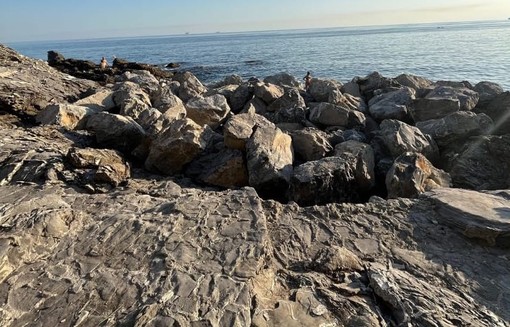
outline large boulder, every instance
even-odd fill
[[[246,147],[246,143],[253,133],[255,127],[270,127],[274,125],[262,116],[257,114],[243,113],[234,116],[226,122],[223,128],[224,141],[225,146],[232,149],[236,149],[244,151]]]
[[[263,79],[265,83],[269,83],[283,87],[287,87],[296,88],[300,86],[299,81],[297,81],[295,77],[287,73],[283,72],[273,75],[269,76]]]
[[[186,175],[191,177],[200,182],[210,185],[228,188],[247,186],[248,184],[248,173],[244,157],[242,152],[238,150],[234,150],[225,148],[218,152],[209,154],[202,156],[197,159],[192,161],[187,167],[185,171]]]
[[[473,89],[475,91],[479,94],[479,100],[477,106],[479,108],[484,108],[498,95],[504,92],[504,90],[499,84],[487,81],[483,81],[476,84]]]
[[[183,72],[181,73],[177,73],[173,76],[173,80],[178,81],[179,83],[178,95],[181,100],[185,102],[194,97],[202,95],[203,93],[207,92],[207,88],[199,81],[197,77],[190,72]]]
[[[368,144],[353,140],[348,140],[348,141],[337,144],[334,149],[334,156],[343,157],[351,155],[356,158],[354,174],[359,187],[359,191],[366,194],[369,190],[373,188],[375,183],[375,156],[373,148]]]
[[[289,199],[296,202],[301,206],[306,206],[336,202],[356,202],[362,200],[365,190],[360,190],[360,185],[356,178],[357,174],[355,173],[358,160],[354,155],[347,154],[341,157],[329,157],[314,161],[310,161],[302,164],[296,167],[292,176],[291,182]]]
[[[358,111],[349,109],[339,106],[324,102],[322,102],[312,108],[311,107],[309,119],[311,122],[325,126],[334,126],[347,127],[364,126],[366,118],[365,118],[364,114]]]
[[[183,119],[172,122],[164,131],[157,135],[156,139],[152,142],[148,156],[145,162],[146,169],[153,171],[157,171],[164,174],[171,175],[181,172],[185,165],[189,163],[204,151],[215,134],[208,126],[200,126],[190,119]]]
[[[484,113],[491,117],[494,122],[494,129],[491,133],[499,135],[510,134],[510,92],[508,91],[497,95],[493,98],[485,108],[479,108],[476,112]]]
[[[113,101],[120,109],[119,113],[123,115],[132,117],[132,118],[136,119],[141,112],[146,109],[151,108],[151,101],[149,96],[138,84],[128,81],[116,85],[114,94],[113,95]]]
[[[393,88],[401,88],[400,84],[396,81],[390,78],[387,78],[377,72],[373,72],[362,79],[358,77],[352,80],[357,83],[359,86],[361,94],[365,97],[368,102],[372,98],[375,94],[381,90],[385,90]]]
[[[263,83],[259,82],[254,85],[254,95],[264,101],[268,105],[272,103],[276,100],[284,95],[284,89],[281,87],[273,84],[267,83]]]
[[[443,154],[444,169],[450,173],[454,187],[481,190],[488,190],[505,189],[510,187],[510,135],[504,135],[502,136],[487,136],[473,137],[466,142],[460,151],[456,149]]]
[[[203,95],[206,97],[218,94],[224,96],[229,104],[230,106],[233,95],[239,86],[240,85],[234,84],[229,84],[216,88],[210,89]]]
[[[313,78],[309,87],[308,92],[313,98],[317,102],[328,102],[330,95],[333,91],[340,91],[342,84],[339,82],[334,80]]]
[[[168,111],[179,112],[185,111],[184,103],[178,96],[173,93],[169,87],[161,87],[158,92],[158,95],[154,99],[153,103],[153,107],[157,109],[161,112],[164,113]]]
[[[212,96],[202,97],[196,97],[189,100],[186,104],[187,117],[191,119],[200,125],[208,125],[215,130],[226,118],[230,110],[230,108],[225,97],[221,95],[217,94]]]
[[[384,120],[380,126],[379,136],[393,158],[396,158],[406,152],[416,152],[421,153],[431,161],[434,162],[438,159],[439,152],[436,144],[430,135],[422,133],[418,128],[396,120]]]
[[[413,119],[416,122],[424,121],[434,119],[438,119],[460,110],[460,102],[458,99],[446,98],[430,98],[425,98],[415,99],[409,107],[410,112]]]
[[[130,117],[102,112],[100,112],[90,117],[87,122],[86,129],[94,132],[98,143],[107,147],[117,149],[123,152],[128,153],[138,146],[143,140],[145,136],[145,132],[143,128]]]
[[[463,140],[471,136],[487,134],[493,128],[493,122],[491,118],[484,114],[475,114],[474,112],[466,111],[460,111],[447,115],[446,117],[438,119],[434,119],[416,123],[416,127],[420,129],[423,133],[431,136],[439,146],[444,146],[455,141]]]
[[[324,132],[320,130],[313,128],[304,128],[306,129],[298,130],[291,132],[292,142],[293,148],[297,158],[304,161],[311,161],[318,160],[324,157],[333,149],[331,145],[328,140],[328,135]]]
[[[431,86],[433,82],[423,77],[413,75],[409,74],[402,74],[398,76],[395,79],[400,85],[408,87],[415,90],[423,89],[427,88]]]
[[[236,113],[240,112],[244,108],[248,101],[252,99],[254,95],[254,89],[252,85],[248,83],[242,84],[235,90],[230,99],[230,105],[233,112]]]
[[[349,109],[363,112],[367,112],[367,105],[361,97],[357,97],[347,93],[343,93],[338,90],[333,90],[330,94],[327,102]]]
[[[73,147],[68,152],[66,156],[68,161],[73,167],[81,169],[91,169],[92,181],[96,183],[108,183],[116,186],[127,181],[131,177],[130,166],[119,152],[107,149],[97,149],[89,148],[81,149]]]
[[[460,110],[464,110],[468,111],[473,109],[477,105],[479,98],[478,93],[466,87],[436,86],[431,92],[427,94],[426,98],[456,99],[459,100]]]
[[[90,116],[97,113],[98,109],[69,104],[56,104],[48,106],[37,114],[36,118],[36,122],[45,125],[56,125],[61,126],[67,129],[74,130],[84,129]]]
[[[386,177],[386,186],[389,198],[399,198],[397,197],[411,198],[416,197],[422,193],[438,187],[451,187],[451,179],[448,173],[436,168],[420,153],[406,152],[398,157],[394,162]]]
[[[398,90],[374,96],[368,103],[371,116],[377,121],[381,121],[385,119],[391,119],[404,120],[408,115],[408,106],[415,97],[415,91],[408,87],[404,87]]]
[[[140,86],[144,92],[146,92],[152,99],[159,93],[160,85],[158,79],[148,71],[144,70],[136,70],[134,71],[127,71],[121,76],[125,81],[129,81],[134,83]]]
[[[282,109],[297,108],[305,108],[306,106],[305,102],[303,98],[297,89],[289,89],[279,98],[267,106],[267,110],[271,112],[278,111]]]
[[[116,104],[113,100],[113,91],[110,89],[104,88],[106,89],[101,89],[97,91],[93,94],[79,100],[73,103],[75,105],[87,107],[99,111],[109,111],[115,108]]]
[[[268,126],[263,126],[256,128],[253,134],[247,142],[246,147],[247,164],[249,176],[249,184],[256,189],[261,196],[284,200],[285,198],[293,169],[292,164],[293,164],[294,156],[291,137],[280,130],[272,124]]]

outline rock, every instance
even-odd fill
[[[510,134],[510,92],[507,91],[497,95],[489,103],[486,107],[476,110],[476,112],[485,114],[489,116],[494,122],[494,128],[490,133],[498,135]]]
[[[0,45],[0,60],[1,64],[0,83],[0,103],[3,109],[21,115],[35,116],[39,111],[51,104],[73,102],[82,97],[88,90],[97,88],[99,85],[95,82],[73,78],[68,75],[60,73],[43,61],[28,58],[17,53],[13,50],[3,45]]]
[[[186,170],[186,175],[194,178],[198,181],[210,185],[228,188],[242,187],[248,185],[248,173],[242,151],[237,150],[227,149],[223,149],[222,151],[206,155],[190,163]]]
[[[451,187],[451,179],[448,173],[436,168],[420,153],[406,152],[398,157],[391,168],[386,177],[386,186],[389,198],[396,198],[400,197],[411,198],[438,187]]]
[[[298,159],[305,161],[309,161],[318,160],[324,157],[333,149],[327,138],[327,134],[320,130],[313,128],[305,128],[305,129],[294,131],[291,133],[293,149],[295,154]]]
[[[254,86],[254,95],[264,101],[268,105],[272,103],[284,95],[284,91],[282,87],[273,84],[267,83],[256,83]]]
[[[423,77],[413,75],[409,74],[401,74],[395,78],[396,81],[403,86],[413,89],[416,91],[420,89],[424,89],[430,87],[433,83],[433,82]]]
[[[301,129],[305,125],[307,125],[307,118],[308,110],[304,107],[290,107],[286,108],[283,108],[272,114],[272,117],[268,117],[270,114],[269,112],[264,115],[267,117],[275,124],[299,124]]]
[[[90,116],[96,114],[97,110],[86,107],[68,104],[56,104],[54,105],[50,105],[36,115],[36,122],[45,125],[57,125],[72,130],[84,129]]]
[[[358,130],[354,129],[348,129],[342,132],[343,141],[341,142],[348,141],[355,141],[363,143],[367,143],[368,139],[366,135],[362,132]]]
[[[470,139],[458,150],[454,148],[449,154],[446,150],[443,154],[444,169],[451,174],[454,187],[478,190],[490,190],[505,189],[510,187],[510,138],[507,134],[503,136],[486,136],[474,137]]]
[[[344,94],[337,90],[333,90],[330,94],[328,101],[329,103],[337,105],[351,110],[355,110],[360,111],[364,113],[368,112],[367,107],[363,99],[359,97],[355,97],[349,94]]]
[[[250,100],[253,98],[254,94],[253,86],[247,83],[243,84],[241,84],[234,92],[231,97],[230,102],[231,108],[234,113],[239,113],[245,106],[248,102]]]
[[[113,91],[109,89],[101,89],[91,95],[81,99],[73,103],[74,105],[86,107],[99,111],[109,111],[115,108],[116,105],[113,100]]]
[[[216,129],[226,118],[230,110],[230,108],[224,96],[218,94],[213,96],[203,97],[196,97],[189,100],[186,104],[187,117],[191,119],[198,124],[202,126],[207,125],[214,129]]]
[[[290,192],[289,199],[296,202],[301,206],[306,206],[317,205],[326,203],[353,202],[359,201],[361,197],[356,179],[356,162],[359,160],[352,155],[346,155],[342,157],[329,157],[314,161],[307,162],[295,167],[290,184]]]
[[[115,58],[112,64],[112,68],[120,73],[127,71],[147,71],[157,78],[171,78],[175,73],[160,68],[156,66],[148,64],[135,62],[130,62],[126,60],[119,58]]]
[[[460,110],[460,103],[458,99],[442,98],[430,98],[421,98],[414,100],[412,104],[409,108],[413,119],[416,122],[424,121],[434,119],[439,119],[444,117],[452,113],[456,112]]]
[[[380,126],[380,135],[381,139],[393,158],[396,158],[406,152],[416,152],[421,153],[428,159],[433,162],[438,159],[438,149],[436,144],[430,135],[424,134],[417,128],[396,120],[384,120]]]
[[[141,112],[147,109],[151,108],[151,103],[149,95],[143,91],[139,85],[129,81],[126,81],[115,86],[115,91],[112,97],[114,102],[120,109],[119,113],[124,116],[128,116],[134,119],[137,119]]]
[[[350,154],[356,158],[355,178],[361,191],[367,193],[374,187],[375,181],[375,175],[374,171],[375,167],[375,160],[374,151],[370,145],[354,140],[349,140],[335,146],[334,151],[334,156],[342,157]]]
[[[492,130],[493,124],[492,119],[484,114],[475,114],[474,112],[464,111],[459,111],[448,115],[443,118],[430,120],[416,123],[416,127],[420,129],[423,133],[431,136],[439,146],[444,146],[455,141],[464,140],[471,136],[488,134],[487,133]]]
[[[186,109],[184,104],[180,98],[173,94],[170,88],[161,88],[158,95],[155,99],[153,104],[155,108],[165,115],[169,120],[180,119],[186,117]]]
[[[87,122],[86,129],[94,132],[98,143],[106,147],[119,150],[125,153],[129,153],[141,143],[145,136],[145,130],[130,117],[129,117],[101,112],[90,117]]]
[[[381,121],[385,119],[390,119],[405,120],[408,114],[408,110],[407,108],[415,97],[415,92],[412,88],[404,87],[399,90],[381,94],[373,97],[368,103],[370,115],[377,121]]]
[[[159,133],[166,125],[171,120],[166,118],[161,112],[154,108],[150,108],[142,111],[139,115],[136,121],[147,133],[149,135],[155,135]]]
[[[285,198],[286,193],[293,169],[292,164],[293,164],[294,156],[291,137],[272,125],[266,126],[261,126],[256,128],[246,144],[246,149],[247,163],[249,178],[249,185],[255,188],[260,195],[280,199]]]
[[[129,81],[134,83],[138,85],[143,91],[149,95],[152,100],[158,94],[160,87],[159,81],[149,71],[143,70],[137,71],[128,71],[123,74],[122,77],[125,81]]]
[[[231,99],[233,95],[239,86],[240,85],[234,84],[229,84],[217,88],[209,89],[204,95],[205,97],[217,94],[224,96],[229,104],[231,103]]]
[[[283,95],[267,106],[267,111],[273,112],[278,111],[283,109],[300,108],[305,108],[306,105],[304,100],[296,89],[291,89],[286,91]]]
[[[481,241],[486,245],[502,247],[506,248],[510,247],[510,207],[510,203],[509,199],[501,196],[460,189],[436,189],[425,194],[424,197],[434,202],[436,211],[438,215],[438,222],[451,227],[459,232],[467,238],[474,239]]]
[[[479,97],[478,93],[468,88],[458,88],[447,86],[436,86],[425,98],[434,99],[438,98],[441,99],[448,99],[459,100],[460,110],[468,111],[474,109],[477,103],[478,103]]]
[[[484,108],[498,95],[504,92],[504,90],[499,84],[487,81],[483,81],[476,84],[473,89],[476,93],[477,92],[480,98],[477,104],[477,108]]]
[[[328,102],[330,95],[333,91],[339,91],[343,85],[341,83],[334,80],[330,80],[324,79],[313,78],[310,86],[307,92],[314,98],[316,102]]]
[[[273,84],[282,87],[298,88],[300,85],[299,81],[297,81],[295,77],[287,73],[283,72],[277,74],[266,77],[264,80],[265,83]]]
[[[185,165],[189,163],[206,149],[214,134],[208,126],[201,126],[186,118],[172,122],[170,126],[159,134],[151,145],[149,154],[145,162],[145,168],[151,171],[156,171],[168,175],[172,175],[181,172]]]
[[[358,256],[346,248],[338,246],[332,246],[330,247],[325,247],[319,251],[317,255],[313,260],[313,264],[317,270],[325,273],[330,276],[335,277],[345,272],[360,271],[364,270],[362,262]]]
[[[224,144],[229,148],[244,151],[246,148],[246,143],[253,133],[255,127],[260,127],[267,128],[273,126],[272,123],[262,116],[256,114],[242,113],[234,116],[226,122],[223,129],[224,137]]]
[[[93,149],[91,148],[81,149],[73,147],[68,152],[66,157],[70,164],[77,168],[81,168],[92,169],[92,181],[98,183],[109,183],[115,186],[126,182],[131,176],[129,163],[128,164],[120,153],[113,150],[101,149]]]
[[[347,94],[352,96],[353,97],[357,98],[361,98],[361,94],[359,85],[354,81],[350,81],[350,82],[343,84],[340,90],[342,94],[347,95]]]
[[[208,90],[198,79],[197,77],[190,72],[184,72],[182,73],[177,73],[173,76],[173,80],[178,81],[180,84],[178,94],[179,98],[183,101],[186,102],[190,99],[195,97],[200,96]]]
[[[166,63],[165,67],[168,68],[172,69],[179,68],[181,65],[178,63],[171,62],[167,64]]]
[[[353,110],[348,109],[328,103],[323,102],[313,107],[310,111],[310,121],[314,123],[319,124],[326,126],[337,126],[346,127],[363,126],[365,121],[365,116],[360,112]]]
[[[362,78],[358,78],[354,80],[359,86],[361,94],[362,94],[368,102],[372,98],[377,90],[382,90],[394,87],[400,88],[400,84],[394,80],[383,76],[379,72],[374,72]]]
[[[254,97],[254,98],[248,101],[245,106],[241,112],[242,113],[246,113],[264,115],[267,113],[267,104],[262,100],[260,98]]]

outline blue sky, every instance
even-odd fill
[[[510,0],[356,0],[259,0],[255,1],[225,0],[186,0],[175,1],[153,0],[149,1],[137,0],[81,0],[1,0],[0,11],[0,42],[24,41],[29,40],[74,39],[125,36],[160,35],[191,33],[205,33],[304,28],[375,25],[482,20],[500,20],[510,18]]]

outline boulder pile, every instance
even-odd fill
[[[415,326],[510,326],[510,268],[508,252],[510,245],[510,147],[509,94],[493,83],[435,82],[408,74],[389,79],[376,73],[344,83],[316,78],[306,92],[292,75],[281,73],[259,80],[229,76],[214,85],[204,85],[188,71],[161,77],[146,67],[124,63],[125,71],[99,83],[75,77],[0,45],[0,326],[30,326],[256,326],[335,326],[360,327]],[[64,71],[79,71],[76,61],[68,60]]]

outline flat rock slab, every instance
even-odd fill
[[[510,199],[496,195],[461,189],[437,189],[425,195],[435,202],[435,209],[441,222],[446,224],[458,230],[464,235],[469,238],[481,239],[492,246],[506,247],[510,247]]]

